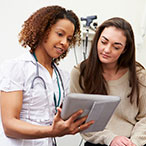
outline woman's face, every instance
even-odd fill
[[[106,27],[101,34],[98,41],[97,46],[97,50],[99,58],[103,65],[109,65],[116,66],[117,64],[117,62],[121,54],[124,53],[124,49],[126,45],[126,38],[123,31],[113,26],[109,27]]]
[[[52,26],[48,36],[48,39],[42,42],[41,47],[42,45],[42,49],[44,49],[47,54],[50,58],[57,58],[61,55],[66,51],[67,51],[68,48],[70,44],[71,43],[75,28],[73,23],[67,19],[60,19],[56,22],[57,23]]]

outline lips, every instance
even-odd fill
[[[103,58],[110,58],[110,56],[105,54],[101,54]]]
[[[55,47],[57,52],[61,54],[65,51],[63,49],[59,47]]]

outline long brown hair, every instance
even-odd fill
[[[80,43],[80,23],[78,18],[76,14],[71,10],[66,10],[65,8],[58,6],[49,6],[41,8],[34,13],[24,22],[23,27],[20,33],[19,34],[19,41],[23,47],[30,47],[32,53],[33,52],[34,52],[39,43],[45,38],[46,40],[51,28],[58,20],[63,19],[67,19],[73,23],[75,27],[74,35],[71,42],[69,47],[71,47],[75,46],[78,41],[78,46]],[[63,58],[66,56],[67,52],[66,50],[60,57],[55,59],[54,61],[57,62],[62,58]]]
[[[91,50],[89,56],[86,60],[82,62],[80,66],[80,70],[81,74],[80,73],[79,83],[84,92],[84,93],[97,94],[102,94],[107,95],[107,83],[103,76],[103,71],[102,64],[99,59],[97,51],[97,44],[100,36],[103,30],[108,27],[113,26],[123,31],[126,38],[126,42],[125,51],[123,54],[122,53],[118,60],[118,69],[123,68],[129,68],[130,73],[129,80],[129,86],[131,87],[131,91],[128,97],[130,97],[130,102],[133,103],[134,99],[134,93],[136,90],[137,98],[137,105],[139,101],[139,88],[138,79],[136,73],[136,66],[141,66],[139,67],[143,68],[140,64],[135,61],[135,47],[134,34],[131,26],[127,21],[122,18],[116,17],[109,19],[104,22],[98,27],[96,32],[91,46]]]

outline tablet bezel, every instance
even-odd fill
[[[63,120],[67,120],[72,114],[81,109],[83,110],[83,113],[79,118],[81,117],[89,114],[91,109],[95,102],[98,110],[98,106],[103,106],[103,113],[105,110],[107,118],[105,118],[105,123],[100,129],[100,130],[104,128],[106,123],[109,122],[106,120],[109,120],[120,101],[120,97],[119,96],[107,95],[91,94],[75,93],[71,93],[67,95],[63,103],[61,115],[61,117]],[[91,115],[90,117],[89,115],[90,119],[85,120],[87,121],[91,120],[95,119],[95,117],[92,119]],[[90,113],[94,115],[96,114],[94,113]],[[98,112],[96,111],[91,111],[94,112]],[[101,121],[103,120],[101,119],[99,120]],[[104,117],[102,116],[101,116],[102,118]],[[88,130],[85,131],[88,132]],[[92,131],[91,129],[90,133]],[[98,119],[96,119],[97,120],[98,122]],[[109,104],[109,108],[108,106]],[[95,124],[97,124],[96,122]],[[99,123],[98,124],[99,126]]]

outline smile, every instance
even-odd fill
[[[59,47],[55,47],[57,51],[57,52],[62,53],[65,51],[63,49]]]

